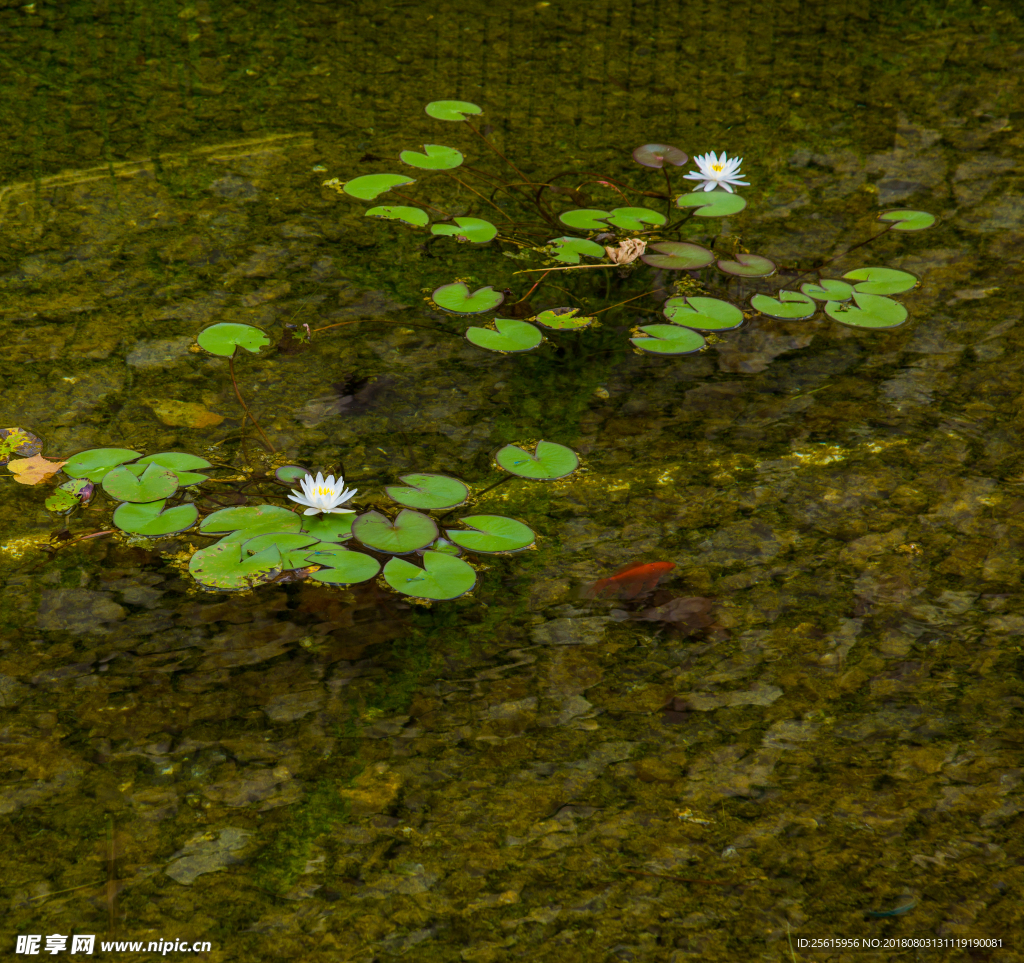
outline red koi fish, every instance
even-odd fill
[[[581,589],[580,597],[586,599],[633,599],[653,591],[661,580],[676,566],[673,562],[652,562],[650,563],[633,563],[621,569],[610,576],[584,585]]]

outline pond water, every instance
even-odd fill
[[[202,591],[187,564],[208,537],[53,539],[63,522],[42,504],[62,476],[31,486],[0,470],[0,791],[3,946],[29,948],[33,936],[94,934],[96,955],[143,957],[150,941],[209,941],[211,959],[440,960],[1018,960],[1024,875],[1021,570],[1024,196],[1020,165],[1024,36],[1017,4],[963,2],[593,3],[397,3],[41,0],[0,9],[2,373],[0,424],[36,433],[49,460],[98,447],[190,452],[250,474],[288,463],[344,473],[359,512],[388,505],[383,488],[408,471],[451,473],[471,486],[472,508],[522,519],[539,537],[526,553],[471,557],[478,582],[470,596],[423,606],[373,580],[345,589],[282,579],[236,594]],[[622,205],[606,182],[665,193],[663,172],[636,165],[630,151],[647,142],[743,156],[745,211],[683,226],[684,240],[773,258],[783,273],[767,282],[639,267],[541,276],[550,223],[513,232],[508,197],[476,180],[412,171],[429,214],[493,217],[502,235],[482,248],[362,214],[369,205],[323,185],[375,172],[408,172],[396,155],[430,142],[457,147],[486,176],[583,190],[546,196],[551,210]],[[827,266],[831,277],[867,264],[899,268],[921,278],[900,300],[910,319],[889,331],[758,316],[747,303],[878,233],[880,211],[925,209],[939,218],[927,231],[889,233]],[[456,279],[509,292],[523,316],[569,304],[600,313],[600,327],[551,337],[526,355],[488,353],[462,336],[475,320],[438,311],[430,292]],[[655,323],[678,279],[746,307],[748,320],[690,356],[658,357],[632,348],[634,328]],[[582,469],[559,481],[503,483],[494,452],[543,439],[578,451]],[[233,361],[238,386],[267,440],[245,423],[226,362],[194,345],[203,327],[223,320],[262,327],[272,345]],[[586,589],[625,566],[656,561],[676,566],[647,594]],[[464,125],[430,119],[424,104],[453,97],[481,105],[480,129],[519,171],[508,166]],[[101,496],[70,521],[74,537],[109,530],[111,501]],[[634,618],[676,598],[693,598],[689,621]]]

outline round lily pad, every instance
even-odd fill
[[[446,553],[427,551],[422,555],[423,569],[408,560],[393,558],[384,566],[383,577],[392,589],[410,597],[438,601],[458,598],[472,589],[476,582],[476,571],[463,560]]]
[[[743,313],[739,308],[727,301],[706,297],[688,297],[678,296],[667,299],[663,311],[666,318],[676,324],[700,331],[723,331],[738,328],[744,321]]]
[[[801,285],[800,291],[807,296],[819,301],[834,301],[839,302],[851,300],[853,292],[853,286],[843,281],[834,279],[820,279],[818,283],[805,283]]]
[[[655,324],[640,327],[640,331],[649,336],[631,338],[631,343],[638,348],[649,353],[668,355],[681,355],[694,353],[701,350],[706,344],[704,337],[696,331],[676,324]]]
[[[307,469],[303,467],[294,465],[284,465],[275,469],[274,475],[277,480],[293,487],[299,484],[309,473]]]
[[[534,532],[525,524],[515,519],[494,515],[471,515],[458,520],[470,530],[449,529],[444,532],[450,541],[468,551],[487,554],[521,551],[533,545],[536,537]]]
[[[423,548],[431,543],[439,534],[435,523],[430,517],[404,508],[393,520],[376,511],[370,511],[356,518],[353,524],[353,536],[367,547],[377,551],[393,554],[406,554]]]
[[[577,317],[579,308],[561,307],[544,311],[537,315],[535,319],[537,323],[554,330],[580,330],[589,326],[595,321],[595,317]]]
[[[406,486],[386,486],[385,490],[389,498],[401,505],[412,508],[429,510],[450,509],[463,504],[468,496],[468,487],[456,478],[439,474],[417,474],[400,475],[400,479]]]
[[[346,194],[364,200],[373,200],[395,187],[413,184],[415,180],[404,175],[384,173],[359,176],[341,186]]]
[[[241,347],[252,353],[258,353],[261,348],[270,344],[270,340],[264,331],[257,327],[247,324],[228,322],[221,322],[206,328],[198,335],[197,342],[200,347],[212,354],[227,357],[234,355],[236,348]]]
[[[43,446],[42,441],[35,435],[19,427],[0,429],[0,466],[7,464],[13,454],[17,454],[26,457],[41,453]]]
[[[726,259],[718,260],[716,266],[723,273],[734,276],[752,278],[762,278],[771,276],[777,271],[777,264],[764,256],[739,253],[732,259]]]
[[[199,531],[206,534],[215,534],[244,531],[251,536],[263,532],[299,532],[303,516],[283,507],[271,505],[228,507],[215,512],[204,518],[200,525]]]
[[[179,486],[197,484],[205,480],[209,477],[194,470],[203,469],[211,467],[211,463],[205,459],[191,454],[179,452],[162,452],[146,456],[137,460],[130,468],[140,474],[136,467],[151,464],[155,464],[176,474]]]
[[[409,206],[377,206],[366,211],[365,216],[396,220],[417,227],[425,227],[429,222],[429,215],[421,209]]]
[[[155,464],[149,464],[139,477],[128,467],[122,465],[111,470],[104,476],[102,484],[105,492],[112,497],[121,501],[142,503],[165,499],[178,488],[178,479],[176,474]]]
[[[448,223],[434,223],[431,227],[432,234],[440,236],[452,236],[461,241],[479,244],[487,243],[497,236],[497,228],[490,222],[484,219],[471,217],[455,217],[454,224]]]
[[[661,169],[667,163],[677,166],[682,166],[688,161],[688,155],[682,151],[670,145],[658,144],[647,144],[633,150],[632,157],[637,163],[650,168]]]
[[[437,101],[427,104],[425,110],[428,115],[435,119],[461,122],[467,120],[466,115],[477,115],[482,113],[482,108],[470,102],[451,100],[445,101]]]
[[[462,555],[462,549],[458,546],[443,537],[439,537],[430,545],[430,550],[456,556]]]
[[[471,294],[465,282],[454,282],[435,289],[432,295],[433,301],[440,307],[453,313],[466,315],[481,313],[496,309],[504,301],[504,295],[489,286],[480,288]]]
[[[463,162],[463,154],[456,149],[440,145],[425,144],[423,153],[407,150],[401,152],[399,156],[402,162],[414,167],[427,170],[449,170],[459,167]]]
[[[190,574],[202,585],[210,589],[225,591],[237,591],[251,588],[279,573],[282,567],[281,553],[275,545],[255,555],[243,557],[241,544],[237,540],[223,539],[217,543],[194,553],[189,563]]]
[[[313,535],[322,540],[334,542],[341,541],[351,537],[353,524],[355,516],[350,513],[339,514],[331,513],[311,516],[297,516],[301,519],[302,531]]]
[[[274,546],[281,552],[281,569],[291,569],[302,568],[312,563],[306,562],[306,556],[311,547],[319,543],[317,538],[306,533],[284,533],[275,532],[260,534],[241,542],[243,557],[255,555]]]
[[[832,319],[847,325],[860,328],[882,329],[897,327],[906,321],[908,314],[904,306],[884,296],[860,293],[855,291],[853,297],[856,307],[843,303],[829,302],[825,304],[825,312]]]
[[[102,448],[83,451],[73,456],[64,463],[63,470],[67,475],[77,478],[85,478],[93,482],[100,482],[107,473],[115,467],[138,457],[139,453],[128,449],[112,448]]]
[[[641,259],[652,267],[671,270],[695,270],[711,264],[715,259],[714,254],[709,250],[698,245],[686,242],[662,242],[650,245]]]
[[[817,309],[817,305],[813,299],[802,293],[788,290],[780,290],[778,299],[762,294],[756,294],[751,297],[750,302],[751,306],[760,313],[774,318],[786,320],[804,320],[813,316]]]
[[[537,445],[533,453],[511,444],[502,447],[495,455],[495,461],[499,466],[512,474],[535,480],[556,480],[567,476],[579,467],[579,458],[573,450],[560,444],[541,440]]]
[[[154,537],[176,534],[191,528],[198,517],[198,511],[193,504],[183,504],[165,510],[166,499],[144,503],[123,503],[113,512],[113,525],[127,533]]]
[[[598,209],[575,209],[559,214],[559,220],[567,226],[579,230],[607,230],[607,224],[603,221],[610,216],[610,212]]]
[[[700,217],[722,217],[738,213],[745,209],[747,202],[740,194],[717,191],[701,191],[685,194],[676,198],[676,206],[683,209],[695,208],[694,215]]]
[[[380,563],[371,556],[361,552],[352,551],[339,547],[329,549],[316,549],[306,554],[306,559],[309,564],[317,564],[325,567],[311,574],[310,578],[321,583],[347,585],[365,582],[380,573]]]
[[[666,218],[660,212],[645,208],[632,207],[614,208],[606,219],[609,224],[622,230],[635,231],[642,231],[647,226],[663,226],[666,222]]]
[[[543,336],[537,328],[522,320],[494,318],[494,330],[487,327],[469,327],[465,333],[466,339],[479,347],[498,352],[521,352],[533,349],[542,342]]]
[[[918,278],[911,273],[896,269],[881,267],[866,267],[852,270],[843,275],[843,279],[860,282],[855,284],[853,290],[859,293],[879,295],[896,295],[910,290],[918,284]]]
[[[602,246],[591,240],[572,237],[559,237],[548,242],[548,249],[554,259],[567,264],[579,264],[582,255],[598,258],[604,257],[605,251]]]
[[[891,230],[904,231],[914,231],[928,228],[935,223],[936,217],[928,212],[909,210],[894,210],[883,212],[878,216],[879,220],[893,223]]]

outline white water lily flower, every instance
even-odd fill
[[[333,474],[325,479],[319,471],[315,479],[309,473],[300,482],[303,494],[294,493],[288,496],[289,499],[307,507],[303,515],[314,515],[320,513],[353,513],[354,509],[337,507],[357,493],[356,489],[344,490],[343,477],[339,476],[336,483]]]
[[[696,180],[704,182],[694,189],[710,191],[720,186],[729,192],[733,194],[732,185],[741,186],[749,186],[748,182],[741,181],[737,177],[742,173],[739,169],[744,158],[729,159],[724,151],[719,157],[713,151],[705,155],[696,156],[694,160],[699,168],[699,172],[693,171],[686,175],[684,179]]]
[[[610,260],[616,264],[623,265],[631,263],[646,252],[646,240],[631,238],[621,241],[617,247],[606,246],[605,250]]]

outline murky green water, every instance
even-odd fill
[[[286,324],[347,325],[238,363],[239,380],[275,447],[303,465],[343,468],[369,507],[402,470],[448,470],[481,489],[499,478],[490,457],[501,443],[547,438],[580,451],[587,471],[561,483],[499,487],[480,506],[527,520],[541,536],[537,552],[488,560],[472,597],[423,609],[369,584],[343,593],[302,582],[231,597],[198,593],[182,565],[196,539],[145,546],[103,537],[51,552],[43,489],[2,477],[0,687],[3,943],[13,954],[17,935],[73,934],[98,941],[210,940],[212,959],[439,960],[1018,960],[1022,886],[1021,483],[1021,260],[1024,255],[1020,8],[1010,3],[594,4],[68,3],[38,2],[0,10],[3,423],[36,431],[49,458],[103,445],[208,453],[240,465],[259,463],[222,361],[189,350],[200,327],[217,319],[260,324],[278,341]],[[490,166],[467,132],[426,118],[423,103],[451,96],[481,103],[494,140],[531,176],[584,168],[657,191],[661,176],[634,166],[628,152],[646,141],[743,154],[749,208],[722,228],[749,249],[801,270],[869,236],[885,207],[925,208],[942,218],[931,231],[884,238],[837,268],[883,263],[919,274],[907,324],[888,333],[757,319],[695,356],[661,360],[630,351],[628,329],[656,318],[656,301],[610,311],[579,346],[502,358],[467,345],[464,321],[432,312],[425,297],[452,278],[526,291],[510,245],[480,251],[361,217],[364,205],[320,187],[324,179],[394,169],[397,151],[441,141]],[[687,637],[654,623],[610,619],[622,602],[580,601],[575,588],[632,561],[674,560],[671,595],[712,597],[721,631]],[[426,197],[482,216],[471,193],[436,179]],[[601,281],[565,280],[569,294],[607,303]],[[620,300],[646,289],[649,273],[608,282]],[[859,948],[811,948],[812,939],[861,940]],[[106,518],[99,508],[75,523],[85,533]],[[885,939],[943,941],[943,948],[885,944]],[[561,304],[550,289],[533,306]]]

